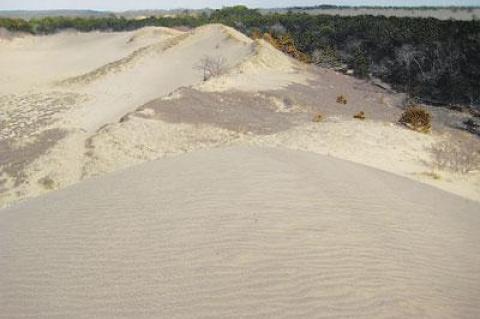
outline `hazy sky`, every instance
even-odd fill
[[[151,9],[190,8],[203,8],[207,7],[214,8],[239,4],[243,4],[252,7],[280,7],[300,5],[334,4],[343,5],[386,5],[407,6],[430,5],[446,6],[447,5],[480,5],[480,0],[327,0],[323,1],[315,0],[230,0],[223,1],[217,0],[180,0],[176,1],[156,0],[0,0],[0,10],[16,10],[14,9],[29,10],[64,9],[84,9],[107,10]]]

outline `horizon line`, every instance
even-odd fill
[[[12,12],[16,11],[33,12],[44,12],[65,11],[69,11],[73,12],[80,11],[107,12],[151,11],[161,10],[165,11],[188,10],[196,11],[203,10],[216,10],[225,8],[229,8],[237,6],[243,6],[252,9],[306,9],[310,8],[314,9],[326,9],[357,8],[370,9],[368,8],[376,9],[380,8],[391,9],[427,8],[437,9],[460,8],[475,8],[480,9],[480,5],[410,5],[402,6],[396,5],[392,6],[386,5],[341,5],[319,4],[321,5],[303,6],[299,5],[295,6],[269,7],[253,7],[242,5],[237,5],[217,7],[191,8],[184,7],[172,8],[144,8],[119,10],[105,9],[91,9],[87,8],[81,9],[69,9],[65,8],[45,9],[0,9],[0,12]],[[325,5],[325,8],[321,7]]]

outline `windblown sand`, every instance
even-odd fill
[[[461,135],[453,128],[462,116],[435,112],[432,134],[420,134],[395,124],[402,110],[403,96],[329,70],[304,65],[284,55],[264,41],[254,41],[226,26],[210,25],[185,32],[164,28],[150,28],[124,33],[62,33],[43,37],[14,36],[0,43],[0,206],[11,206],[0,210],[0,318],[335,318],[480,318],[480,171],[461,175],[434,168],[429,147]],[[224,74],[205,82],[197,67],[204,56],[226,58]],[[363,122],[352,117],[361,110],[368,116]],[[338,95],[347,97],[347,106],[335,103]],[[319,124],[311,121],[319,112],[324,118]],[[470,136],[473,147],[480,142]]]
[[[456,128],[466,115],[432,111],[435,115],[432,134],[419,134],[396,125],[404,103],[404,96],[330,70],[302,64],[285,55],[263,40],[253,40],[229,27],[218,25],[209,25],[188,31],[151,27],[129,32],[103,32],[80,33],[71,31],[45,36],[11,35],[0,42],[0,184],[0,207],[11,205],[19,201],[73,185],[89,177],[106,174],[144,162],[197,150],[237,145],[252,145],[302,150],[335,156],[420,181],[473,200],[480,201],[480,170],[459,174],[435,167],[429,149],[437,143],[459,139]],[[205,82],[198,63],[206,56],[225,59],[224,73]],[[368,118],[364,121],[353,120],[353,115],[362,110]],[[347,105],[336,104],[336,98],[342,94],[348,101]],[[312,119],[320,113],[325,121],[312,124]],[[477,138],[471,145],[477,149],[480,143]]]
[[[240,147],[197,152],[174,158],[155,161],[106,177],[91,180],[2,211],[0,215],[0,318],[302,318],[478,318],[480,314],[480,205],[414,181],[353,163],[310,153],[277,149]]]

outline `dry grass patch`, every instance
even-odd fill
[[[361,111],[357,113],[352,117],[356,119],[365,120],[366,118],[365,113],[362,111]]]
[[[313,117],[312,121],[316,123],[322,122],[323,121],[323,117],[322,114],[317,114]]]
[[[413,106],[406,109],[402,114],[399,120],[399,124],[400,123],[415,131],[426,133],[431,130],[431,121],[432,117],[430,113],[426,110],[417,106]]]
[[[442,177],[438,174],[432,171],[433,172],[423,172],[419,175],[422,175],[429,178],[436,180],[440,180],[441,178]]]
[[[341,95],[337,97],[336,101],[339,105],[340,104],[346,105],[348,102],[346,97],[342,95]]]
[[[285,34],[276,36],[271,33],[266,33],[263,35],[263,39],[271,44],[276,48],[286,54],[304,63],[311,63],[311,59],[309,55],[304,53],[297,49],[296,45],[293,38],[287,33]],[[260,38],[261,36],[258,31],[252,34],[252,38]]]
[[[38,180],[38,181],[44,188],[48,190],[52,190],[55,188],[56,184],[54,180],[50,177],[48,176],[46,176]]]
[[[434,144],[429,150],[431,155],[432,162],[431,163],[433,169],[440,169],[447,170],[462,174],[466,174],[480,169],[480,143],[478,139],[473,138],[462,141],[455,142],[451,141],[445,141]]]

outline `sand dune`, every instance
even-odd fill
[[[0,108],[2,112],[0,131],[4,155],[0,152],[0,163],[4,164],[0,181],[0,205],[55,189],[64,187],[77,182],[85,176],[86,166],[90,166],[90,141],[101,129],[114,124],[131,112],[150,101],[173,93],[182,87],[202,86],[203,74],[196,67],[204,56],[225,58],[225,72],[242,75],[240,80],[209,84],[210,89],[235,87],[242,81],[246,83],[245,89],[255,90],[258,84],[267,89],[275,89],[279,84],[287,85],[293,81],[302,82],[307,76],[294,69],[295,61],[275,51],[275,64],[264,65],[268,57],[260,52],[273,49],[266,43],[257,42],[230,28],[220,25],[208,25],[186,32],[165,28],[146,28],[132,32],[116,33],[89,33],[67,32],[46,36],[25,36],[2,42],[0,46],[0,66],[4,71],[0,76]],[[48,130],[59,130],[65,133],[63,138],[55,140],[40,150],[34,146]],[[13,151],[24,156],[17,157],[15,161],[9,160]],[[44,180],[52,181],[45,189]],[[251,65],[258,64],[258,71]],[[265,77],[259,81],[259,73]]]
[[[50,36],[14,38],[0,42],[0,116],[0,206],[17,205],[0,210],[0,318],[334,318],[476,318],[480,316],[480,235],[480,171],[461,176],[438,170],[432,179],[429,147],[456,134],[435,116],[432,135],[419,134],[394,124],[401,112],[402,96],[338,73],[300,64],[263,41],[255,41],[226,26],[209,25],[186,32],[163,28],[150,28],[124,33],[62,33]],[[195,66],[205,56],[226,58],[226,70],[221,76],[205,81]],[[367,119],[361,122],[352,118],[357,111],[365,111]],[[348,105],[335,103],[338,95],[346,95]],[[312,124],[312,117],[320,112],[325,120]],[[21,203],[17,201],[52,192]]]
[[[168,32],[154,38],[143,37],[140,41],[128,41],[138,33],[134,32],[112,33],[93,32],[89,33],[69,32],[63,32],[54,35],[17,37],[10,41],[1,42],[0,51],[1,58],[0,65],[3,72],[0,76],[0,91],[12,93],[21,90],[32,89],[32,87],[47,87],[52,81],[59,80],[82,73],[119,59],[140,48],[171,36]]]
[[[72,185],[92,176],[106,174],[151,160],[198,150],[233,145],[253,145],[303,150],[336,156],[421,181],[480,202],[480,171],[460,175],[441,170],[433,170],[428,148],[435,143],[452,139],[456,132],[434,117],[434,129],[431,135],[419,135],[395,125],[401,111],[404,96],[383,90],[369,83],[333,71],[299,63],[262,40],[253,40],[231,28],[221,25],[206,25],[186,32],[172,29],[151,27],[130,32],[90,33],[66,32],[45,36],[28,36],[8,38],[0,43],[0,201],[0,207]],[[207,81],[196,67],[204,56],[225,58],[225,73]],[[352,115],[360,111],[367,113],[367,121],[352,121]],[[312,118],[320,112],[326,121],[312,125]],[[342,107],[336,101],[338,95],[347,96],[348,104]],[[461,123],[461,119],[453,115],[454,121]]]
[[[92,180],[2,211],[0,215],[0,318],[257,318],[478,318],[480,314],[480,236],[478,230],[480,226],[479,204],[391,174],[333,158],[304,152],[262,148],[231,148],[198,152],[174,158],[151,162],[113,175]]]

